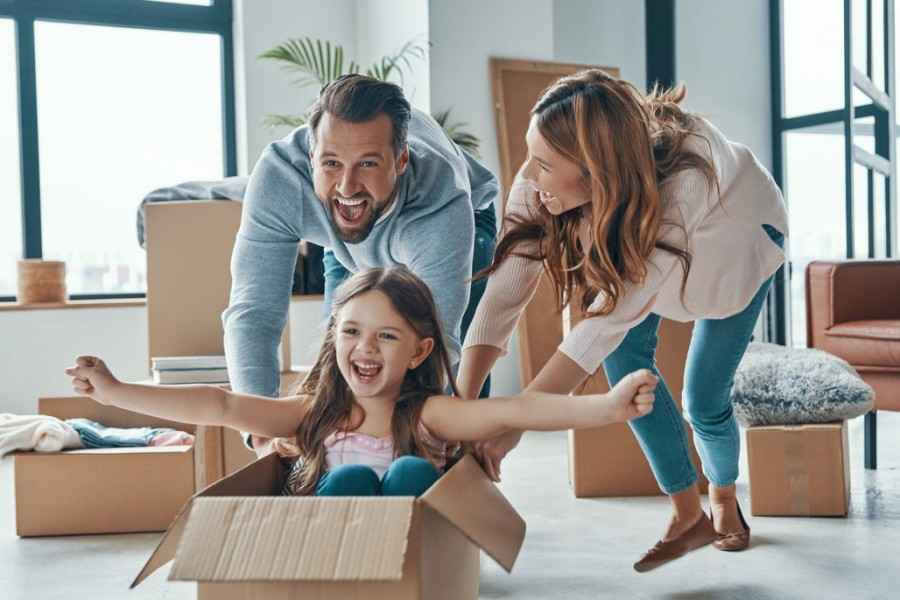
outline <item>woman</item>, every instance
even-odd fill
[[[746,147],[728,141],[713,125],[677,106],[686,94],[683,87],[644,96],[633,86],[594,69],[561,79],[548,89],[534,106],[526,139],[529,153],[511,189],[501,236],[493,264],[481,274],[491,277],[466,339],[457,381],[464,397],[475,397],[482,381],[505,348],[519,315],[533,294],[544,270],[554,283],[559,309],[576,301],[588,318],[574,327],[528,388],[536,391],[569,393],[602,365],[611,385],[638,368],[656,369],[654,359],[660,317],[696,322],[685,368],[683,403],[710,485],[711,520],[701,508],[696,472],[689,458],[682,420],[663,381],[657,388],[654,412],[630,422],[662,490],[670,497],[674,512],[663,538],[633,566],[644,572],[710,542],[723,551],[746,549],[751,534],[734,496],[740,444],[730,402],[733,376],[749,342],[774,273],[783,262],[787,217],[778,187]],[[478,446],[488,472],[498,480],[500,459],[517,444],[521,433],[512,432]]]

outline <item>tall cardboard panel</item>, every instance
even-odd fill
[[[498,207],[498,214],[503,214],[506,198],[516,173],[524,162],[527,155],[525,136],[529,122],[531,109],[544,90],[559,78],[592,67],[576,64],[492,58],[490,62],[491,75],[501,167],[502,206]],[[523,388],[529,383],[554,352],[562,339],[562,320],[557,314],[552,285],[546,276],[542,276],[537,291],[522,315],[517,329],[521,379]],[[612,75],[618,76],[618,69],[610,67],[600,67]]]

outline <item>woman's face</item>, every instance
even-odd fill
[[[541,134],[536,124],[536,118],[533,116],[526,135],[526,142],[528,149],[528,157],[523,168],[523,176],[539,193],[539,200],[549,213],[557,215],[586,204],[590,203],[590,191],[580,166],[573,162],[556,151]]]
[[[398,397],[406,372],[416,367],[428,357],[435,342],[430,338],[421,339],[407,322],[396,310],[387,296],[378,290],[372,290],[355,297],[342,306],[337,315],[335,337],[335,344],[339,370],[356,398],[367,397]]]

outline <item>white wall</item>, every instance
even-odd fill
[[[492,57],[554,60],[553,27],[554,5],[552,0],[496,0],[489,2],[478,0],[431,0],[429,17],[431,41],[431,89],[432,109],[436,112],[452,107],[451,119],[468,122],[470,131],[482,139],[481,154],[486,165],[496,174],[500,171],[488,59]]]
[[[147,379],[148,358],[147,312],[145,306],[123,307],[6,311],[0,312],[0,361],[3,384],[0,388],[0,413],[32,414],[36,411],[38,396],[73,394],[63,369],[73,363],[75,357],[80,354],[98,355],[106,360],[119,378],[131,381]],[[292,302],[290,315],[292,364],[312,364],[321,341],[321,301]]]
[[[427,0],[358,0],[356,22],[357,60],[361,62],[364,68],[377,59],[395,53],[411,39],[427,46],[429,34],[429,5]],[[412,61],[413,72],[404,77],[403,84],[404,91],[413,106],[430,113],[430,61],[426,58]]]
[[[319,92],[315,86],[301,89],[290,83],[295,78],[270,60],[261,61],[257,57],[267,50],[291,38],[308,37],[331,41],[344,47],[346,58],[356,55],[356,0],[331,0],[326,4],[308,1],[284,0],[235,0],[234,8],[235,65],[238,161],[239,174],[248,174],[267,144],[290,133],[287,128],[272,129],[262,124],[266,114],[301,114]]]
[[[596,66],[619,67],[620,77],[632,83],[643,91],[646,85],[645,3],[641,1],[625,2],[618,0],[557,0],[554,9],[554,35],[555,57],[557,61]]]
[[[722,2],[714,0],[692,0],[688,2],[676,2],[676,79],[687,83],[688,93],[685,106],[709,119],[730,139],[747,145],[767,168],[772,169],[772,155],[768,2],[764,0],[737,2]]]

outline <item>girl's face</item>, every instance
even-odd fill
[[[523,176],[538,192],[540,201],[547,211],[554,215],[558,215],[583,205],[590,203],[590,190],[580,167],[554,149],[541,134],[533,116],[526,135],[526,142],[528,149],[528,157],[523,169]]]
[[[407,370],[416,368],[427,358],[434,346],[433,338],[420,338],[408,323],[395,309],[386,295],[377,290],[371,290],[355,297],[342,306],[338,313],[336,321],[335,344],[339,369],[356,398],[379,396],[396,398],[399,394]]]

